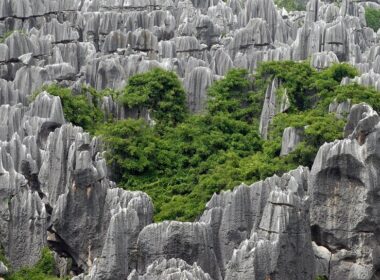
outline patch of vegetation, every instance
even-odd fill
[[[128,108],[141,110],[148,109],[152,111],[152,117],[159,121],[159,126],[174,125],[183,121],[187,117],[186,97],[185,92],[175,73],[157,68],[142,74],[138,74],[130,78],[123,94],[120,99]]]
[[[284,8],[288,11],[294,11],[298,10],[298,11],[307,9],[306,8],[306,2],[308,1],[296,0],[275,0],[276,5],[279,7]]]
[[[5,277],[5,280],[56,280],[61,279],[54,275],[55,267],[55,263],[53,254],[48,248],[44,248],[40,259],[37,264],[33,267],[24,268],[20,270]]]
[[[380,29],[380,10],[368,7],[365,10],[365,16],[367,24],[367,26],[371,28],[376,32]]]
[[[275,174],[281,174],[302,164],[310,167],[320,145],[341,137],[344,122],[327,113],[328,106],[320,105],[324,99],[336,96],[335,90],[340,88],[341,79],[346,76],[354,77],[356,70],[345,64],[335,65],[320,73],[311,68],[308,62],[299,63],[288,61],[264,63],[258,70],[255,76],[249,75],[246,70],[238,69],[231,70],[224,79],[218,81],[209,88],[208,110],[204,115],[189,116],[185,109],[184,94],[177,82],[164,83],[161,81],[176,79],[172,74],[162,70],[157,75],[157,70],[138,76],[130,81],[122,98],[125,104],[151,106],[158,122],[157,126],[151,127],[141,120],[125,120],[103,125],[98,132],[106,144],[109,164],[116,170],[115,178],[119,185],[130,190],[141,190],[147,192],[154,201],[157,221],[168,219],[191,220],[200,214],[213,193],[233,188],[242,182],[251,183]],[[292,105],[290,111],[277,116],[272,124],[269,140],[263,143],[258,134],[258,124],[266,87],[275,76],[281,81],[282,87],[286,88]],[[282,131],[288,126],[301,127],[308,126],[305,132],[305,139],[294,152],[287,156],[280,157]],[[155,97],[165,98],[166,91],[173,92],[172,87],[177,88],[177,99],[171,98],[165,107],[158,106],[159,102]],[[164,118],[167,108],[172,108],[179,113],[186,112],[179,118]],[[325,91],[330,93],[327,97],[320,95]]]
[[[114,173],[113,178],[119,186],[129,190],[142,190],[152,197],[155,208],[155,221],[178,220],[185,221],[192,220],[201,214],[207,202],[215,192],[231,189],[243,182],[249,184],[276,174],[280,175],[300,165],[311,166],[319,148],[324,142],[329,142],[342,137],[344,122],[328,112],[329,104],[335,100],[340,102],[349,99],[354,103],[365,102],[380,110],[380,92],[354,84],[345,86],[340,85],[342,78],[356,76],[358,71],[346,64],[336,64],[323,71],[319,72],[310,67],[308,62],[283,61],[263,63],[254,75],[250,75],[246,70],[233,69],[222,79],[214,83],[208,90],[208,110],[200,115],[190,115],[187,110],[185,93],[175,73],[157,69],[132,77],[124,90],[119,94],[114,92],[98,93],[92,89],[85,89],[79,100],[72,101],[73,95],[69,90],[53,87],[49,92],[63,97],[63,107],[66,119],[80,125],[102,137],[106,150],[107,160]],[[279,92],[285,94],[285,88],[292,107],[287,112],[276,115],[271,125],[267,141],[262,141],[258,134],[258,125],[266,88],[275,77],[281,82]],[[99,104],[95,101],[105,94],[112,94],[114,98],[130,109],[140,111],[149,110],[156,124],[152,125],[141,119],[112,120],[108,122],[89,111],[99,110]],[[283,130],[290,127],[305,127],[303,140],[291,154],[280,156]],[[94,96],[88,105],[84,104],[89,95]]]
[[[0,262],[1,262],[8,267],[10,266],[9,262],[5,255],[4,249],[0,243]]]
[[[92,133],[96,130],[98,126],[102,123],[104,119],[104,115],[100,107],[100,99],[103,95],[95,90],[90,88],[83,87],[82,91],[78,94],[74,94],[69,88],[64,88],[56,84],[50,84],[52,85],[45,86],[41,89],[47,91],[51,95],[60,97],[63,109],[63,111],[66,121],[73,123],[75,125],[80,126],[84,129]],[[39,91],[33,94],[32,99],[33,99],[42,91]]]

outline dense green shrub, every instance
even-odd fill
[[[282,7],[289,11],[301,10],[305,10],[306,9],[306,5],[305,5],[307,1],[301,0],[275,0],[275,2],[277,5],[277,6],[282,8]]]
[[[94,132],[98,125],[103,121],[104,117],[102,112],[99,107],[100,94],[95,91],[90,89],[84,88],[80,94],[73,94],[69,88],[65,88],[61,87],[56,84],[52,84],[43,88],[45,90],[50,94],[55,96],[59,96],[61,100],[65,119],[75,125],[83,127],[86,130],[90,132]]]
[[[16,272],[11,274],[4,279],[6,280],[58,280],[59,278],[54,275],[55,265],[54,257],[52,252],[48,248],[44,248],[41,253],[42,253],[41,257],[37,264],[33,267],[24,268]]]
[[[365,9],[365,16],[367,24],[368,27],[372,28],[376,33],[380,28],[380,10],[368,7],[368,8]]]
[[[311,110],[312,104],[306,100],[317,99],[316,87],[324,88],[316,80],[330,78],[329,89],[338,87],[341,77],[346,73],[351,74],[351,68],[343,70],[339,67],[320,73],[312,69],[307,62],[299,63],[287,61],[262,64],[255,76],[250,76],[245,69],[233,69],[222,79],[214,83],[209,89],[208,112],[202,115],[191,116],[181,115],[179,119],[164,119],[164,112],[158,104],[165,98],[166,89],[179,88],[177,78],[169,72],[157,69],[142,75],[138,75],[131,79],[122,98],[123,102],[131,107],[135,106],[154,107],[157,119],[167,125],[151,127],[141,120],[126,120],[104,125],[98,132],[102,136],[108,151],[108,161],[115,171],[115,177],[121,186],[131,190],[143,190],[151,196],[155,204],[156,220],[171,219],[190,220],[199,215],[213,193],[232,188],[242,182],[251,183],[275,174],[280,174],[301,164],[310,165],[320,144],[326,141],[331,141],[341,136],[342,124],[331,115],[326,115],[323,110]],[[266,87],[275,76],[287,90],[293,106],[293,113],[279,115],[275,120],[270,135],[270,141],[263,143],[258,136],[258,123]],[[306,131],[306,139],[295,152],[286,157],[280,157],[281,139],[284,127],[310,125]],[[167,107],[179,112],[185,106],[181,88],[178,98],[168,98]],[[177,101],[182,106],[176,107]]]
[[[155,217],[157,221],[168,219],[191,220],[199,215],[214,192],[230,189],[243,182],[249,184],[275,174],[281,174],[300,165],[311,166],[320,145],[342,137],[344,121],[336,119],[334,115],[328,113],[328,105],[335,100],[340,101],[351,99],[353,103],[365,101],[380,110],[379,92],[357,85],[341,86],[341,81],[345,76],[352,77],[358,73],[354,68],[346,64],[338,64],[319,72],[310,67],[309,62],[270,62],[261,64],[255,75],[250,75],[246,70],[233,69],[222,79],[215,82],[208,90],[207,112],[199,115],[189,115],[186,108],[185,93],[175,73],[157,69],[132,77],[124,90],[120,93],[112,91],[98,93],[92,89],[84,88],[81,94],[74,95],[68,90],[53,86],[49,87],[49,92],[62,98],[66,119],[95,132],[103,139],[107,153],[107,159],[113,173],[113,178],[120,186],[130,190],[141,190],[146,192],[152,197],[155,208]],[[275,76],[281,83],[280,92],[287,92],[292,107],[286,112],[276,116],[270,128],[268,141],[262,141],[258,134],[258,124],[266,89]],[[105,94],[113,96],[114,100],[118,99],[131,110],[149,110],[157,125],[146,124],[146,120],[130,119],[105,123],[98,111],[100,98]],[[305,138],[293,152],[286,156],[280,156],[282,136],[284,129],[289,126],[298,127],[305,127]],[[80,112],[79,116],[73,112]]]
[[[123,94],[120,99],[127,107],[140,109],[147,108],[152,111],[152,117],[159,122],[159,125],[173,125],[183,121],[187,115],[186,98],[185,92],[178,78],[174,72],[167,71],[157,68],[142,74],[138,74],[130,78]]]

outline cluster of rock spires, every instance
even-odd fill
[[[261,61],[289,59],[300,60],[310,57],[313,68],[322,69],[338,61],[348,61],[357,67],[361,74],[353,81],[380,89],[380,34],[367,27],[364,18],[364,6],[380,7],[378,1],[359,2],[343,0],[341,5],[314,0],[308,3],[306,12],[288,12],[276,8],[272,0],[206,0],[130,0],[126,1],[108,0],[0,0],[0,35],[12,32],[0,45],[0,243],[14,269],[34,265],[40,258],[42,248],[49,246],[53,250],[62,275],[71,274],[75,280],[108,280],[199,279],[203,280],[262,279],[313,279],[318,275],[324,275],[333,280],[348,279],[370,280],[380,278],[380,242],[377,235],[380,230],[379,212],[380,204],[378,177],[380,168],[380,136],[379,116],[366,104],[353,105],[348,101],[331,105],[329,110],[341,118],[348,117],[344,140],[326,144],[321,147],[311,170],[301,167],[280,177],[275,176],[249,186],[243,184],[232,191],[214,195],[199,220],[192,223],[171,222],[153,223],[153,205],[147,194],[119,189],[109,179],[99,140],[65,121],[60,100],[43,91],[30,105],[29,96],[44,84],[55,82],[75,90],[85,84],[99,89],[124,87],[129,76],[159,67],[175,71],[182,79],[187,92],[188,107],[194,112],[203,111],[207,87],[233,67],[242,67],[254,71]],[[275,79],[267,90],[260,123],[260,133],[265,138],[274,115],[290,109],[286,91],[279,92],[280,84]],[[281,155],[291,152],[303,136],[303,129],[286,128]],[[125,115],[110,97],[105,97],[101,108],[121,118]],[[9,272],[4,264],[0,262],[0,276]]]
[[[171,279],[231,280],[238,279],[313,279],[318,275],[325,275],[332,279],[376,279],[379,274],[379,261],[380,244],[377,236],[380,226],[378,218],[379,202],[378,178],[379,174],[380,116],[367,104],[354,105],[350,112],[345,130],[346,138],[321,146],[312,169],[300,167],[280,177],[275,176],[248,186],[243,184],[230,191],[214,195],[199,220],[192,223],[174,222],[152,223],[153,206],[149,197],[141,192],[131,192],[120,189],[107,179],[107,170],[97,138],[92,138],[80,128],[65,123],[59,98],[51,96],[44,92],[28,108],[4,105],[0,107],[0,114],[9,118],[1,126],[5,136],[0,143],[0,234],[1,242],[13,267],[18,268],[37,263],[42,248],[48,245],[54,250],[62,275],[70,271],[79,274],[72,280],[119,279],[138,280]],[[0,273],[7,274],[7,268],[0,262]]]

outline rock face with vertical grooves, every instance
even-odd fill
[[[290,102],[287,95],[286,90],[282,92],[282,96],[279,96],[278,91],[280,87],[280,83],[276,77],[269,85],[266,91],[265,96],[264,102],[261,113],[259,131],[262,138],[266,140],[268,136],[269,131],[269,127],[275,115],[287,111],[290,107]]]
[[[350,133],[346,139],[323,145],[319,151],[312,168],[310,180],[310,190],[311,200],[310,215],[313,239],[318,245],[326,247],[331,253],[331,259],[329,263],[329,279],[374,279],[378,273],[378,254],[380,246],[376,234],[379,229],[379,223],[376,214],[379,208],[378,199],[378,186],[377,181],[379,166],[378,151],[379,116],[366,103],[353,106],[349,116],[346,134]]]
[[[212,279],[222,279],[219,267],[213,246],[213,237],[211,229],[206,223],[191,223],[169,222],[162,223],[149,225],[142,230],[138,238],[138,254],[139,258],[138,265],[138,270],[144,272],[147,270],[148,266],[161,257],[169,259],[172,258],[179,258],[190,264],[197,263],[205,272],[209,273]]]
[[[0,111],[7,115],[5,125],[1,127],[5,136],[0,143],[0,240],[13,267],[18,268],[35,264],[40,258],[41,249],[49,244],[60,254],[72,259],[77,272],[93,269],[96,279],[112,279],[115,274],[125,278],[138,263],[135,255],[138,232],[152,221],[153,206],[149,197],[142,192],[130,192],[116,188],[107,178],[107,169],[97,138],[92,138],[80,128],[65,123],[60,99],[42,92],[28,108],[18,105],[1,105]],[[120,248],[121,243],[126,245]]]
[[[164,280],[168,279],[177,280],[211,280],[212,278],[206,273],[195,263],[192,265],[187,264],[186,262],[180,259],[173,259],[168,260],[162,259],[155,261],[147,268],[147,272],[143,275],[138,275],[135,269],[129,276],[127,280]]]
[[[308,169],[299,169],[280,177],[273,177],[273,184],[266,201],[258,225],[252,230],[249,238],[240,243],[239,247],[235,249],[227,266],[225,279],[264,279],[269,276],[272,279],[314,279],[314,270],[309,268],[314,267],[314,257],[312,248],[308,216],[308,199],[305,195],[305,191],[307,187],[307,183],[306,179],[308,175]]]
[[[293,127],[289,127],[284,130],[282,138],[282,143],[280,155],[284,156],[290,153],[296,149],[298,144],[303,140],[304,134],[304,127],[298,128]]]
[[[47,84],[56,83],[77,91],[83,84],[101,90],[108,88],[122,89],[133,75],[158,67],[175,71],[186,88],[189,111],[201,114],[206,108],[207,88],[234,66],[253,71],[264,61],[311,59],[310,64],[319,71],[337,62],[350,62],[361,74],[353,79],[344,78],[343,85],[354,82],[380,90],[380,34],[365,25],[364,6],[379,8],[379,2],[345,0],[338,4],[331,1],[310,0],[304,12],[290,12],[278,9],[272,0],[206,0],[132,0],[128,1],[104,0],[0,0],[0,156],[0,244],[14,269],[37,264],[42,248],[49,245],[62,263],[72,262],[72,272],[77,280],[217,279],[314,279],[316,275],[324,275],[333,280],[349,279],[373,280],[380,274],[378,234],[379,230],[378,163],[378,144],[379,116],[366,104],[353,105],[350,101],[331,103],[329,110],[340,118],[348,118],[343,140],[323,145],[318,154],[310,175],[308,169],[302,167],[280,176],[274,176],[250,186],[242,184],[231,191],[213,195],[200,219],[193,223],[166,222],[152,225],[153,204],[147,194],[119,189],[108,178],[106,164],[99,139],[66,122],[60,100],[43,91],[31,101],[31,96]],[[273,79],[267,89],[260,121],[260,134],[266,140],[274,115],[290,110],[290,101],[280,81]],[[131,112],[118,105],[112,97],[104,97],[101,106],[107,119],[148,116],[146,112]],[[282,155],[292,151],[301,139],[301,133],[290,128],[284,132]],[[0,262],[0,276],[7,271]],[[303,6],[304,0],[296,1]]]

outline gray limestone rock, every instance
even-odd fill
[[[330,269],[330,264],[332,255],[330,251],[326,248],[322,246],[318,246],[315,242],[312,242],[313,249],[315,257],[316,269],[316,275],[328,277]]]
[[[198,223],[167,223],[146,227],[152,220],[152,204],[147,195],[119,190],[108,180],[106,164],[98,138],[92,138],[80,128],[67,124],[58,98],[42,93],[30,104],[29,96],[46,84],[56,82],[78,91],[83,84],[99,89],[122,89],[132,75],[158,67],[175,71],[184,82],[190,111],[198,113],[205,109],[207,87],[234,67],[242,67],[253,73],[261,63],[267,61],[311,59],[312,66],[320,71],[338,61],[350,62],[359,70],[361,76],[343,79],[342,84],[356,82],[380,90],[380,34],[365,26],[364,7],[379,7],[379,1],[359,1],[345,0],[338,4],[332,1],[310,0],[305,12],[288,12],[275,7],[273,0],[206,0],[127,0],[0,0],[0,104],[0,242],[14,267],[36,264],[41,248],[49,243],[55,251],[72,260],[75,273],[85,272],[75,279],[148,279],[263,279],[286,279],[291,275],[296,279],[310,279],[315,275],[325,275],[333,279],[375,279],[379,265],[377,234],[377,134],[379,117],[372,109],[363,104],[352,106],[345,131],[346,139],[322,147],[314,165],[311,180],[311,210],[313,244],[308,229],[308,172],[301,168],[281,178],[276,176],[250,186],[241,185],[233,191],[213,196]],[[265,140],[274,115],[289,109],[290,101],[279,81],[272,81],[268,87],[260,121],[260,132]],[[149,107],[139,112],[126,110],[110,97],[104,97],[101,106],[106,118],[149,117]],[[288,129],[284,135],[283,155],[291,151],[299,140],[294,129]],[[351,102],[333,102],[328,110],[343,119],[351,108]]]
[[[106,53],[110,53],[114,52],[118,49],[127,47],[127,39],[128,41],[127,35],[119,31],[112,31],[107,35],[103,44],[102,51],[102,52]]]
[[[191,265],[180,259],[173,259],[175,258],[167,260],[165,259],[156,260],[147,268],[147,272],[143,275],[138,275],[137,271],[135,270],[129,275],[128,280],[164,280],[168,279],[177,280],[211,280],[211,277],[206,273],[195,263]]]
[[[0,276],[6,276],[8,273],[8,269],[4,264],[4,263],[0,261]]]
[[[338,103],[335,99],[329,106],[329,113],[335,113],[335,116],[340,119],[346,119],[350,112],[351,108],[351,100],[347,100],[340,103]]]
[[[339,21],[331,24],[332,25],[327,25],[324,31],[324,51],[332,51],[336,54],[337,58],[341,61],[346,61],[348,58],[349,47],[348,36],[348,29],[343,21]]]
[[[339,61],[335,53],[330,51],[329,52],[315,53],[313,53],[312,57],[310,62],[312,67],[317,68],[315,69],[321,70],[325,69],[329,67],[333,64],[335,63],[339,63]]]
[[[276,77],[268,86],[265,96],[264,102],[260,119],[260,123],[259,130],[260,134],[263,139],[267,139],[268,134],[270,125],[275,115],[287,111],[290,107],[290,102],[287,94],[285,89],[281,88],[281,91],[279,91],[280,87],[280,83]]]
[[[283,133],[282,139],[282,143],[280,155],[283,156],[287,155],[296,149],[298,144],[302,141],[303,141],[304,135],[304,129],[303,127],[299,128],[291,127],[286,127]]]
[[[311,173],[310,186],[311,203],[310,212],[313,239],[318,245],[326,247],[332,253],[328,279],[374,279],[378,271],[378,254],[380,246],[376,237],[379,226],[376,213],[377,206],[378,187],[376,182],[378,174],[377,145],[378,145],[379,117],[368,105],[360,104],[352,107],[345,133],[345,135],[351,134],[349,138],[323,145],[320,149],[315,160]]]
[[[372,124],[376,124],[378,120],[378,115],[369,105],[362,103],[353,106],[348,116],[348,120],[344,130],[344,136],[346,137],[354,133],[354,132],[359,133],[359,130],[363,130],[359,124],[364,123],[368,123],[367,120],[369,121],[369,127],[364,130],[367,130],[366,134],[367,134],[371,131],[367,131],[370,129],[375,125]]]
[[[122,277],[127,277],[129,270],[129,266],[135,266],[137,260],[130,256],[135,249],[138,233],[143,227],[151,222],[153,210],[151,201],[145,194],[138,192],[129,192],[119,189],[111,189],[106,179],[87,186],[79,186],[74,183],[67,192],[59,197],[52,215],[52,231],[59,239],[58,246],[72,257],[78,266],[84,269],[92,269],[93,279],[113,279],[113,274]],[[82,231],[84,226],[87,231]]]
[[[299,176],[308,175],[308,169],[300,170],[287,174],[281,178],[277,177],[273,178],[278,183],[273,185],[266,202],[258,227],[252,231],[250,237],[241,243],[238,249],[234,250],[232,257],[227,266],[225,279],[229,280],[236,279],[275,279],[310,279],[314,279],[314,256],[311,241],[308,212],[308,197],[304,195],[305,181],[299,181]],[[302,175],[302,172],[307,172]]]
[[[10,219],[8,224],[9,234],[7,241],[8,241],[7,254],[12,265],[16,269],[27,266],[32,266],[40,259],[41,253],[41,249],[47,245],[47,211],[44,204],[36,191],[28,190],[25,185],[10,201],[9,210]]]
[[[92,279],[121,279],[126,278],[137,265],[137,258],[136,254],[137,248],[137,239],[140,232],[147,224],[151,223],[153,210],[152,204],[149,198],[144,193],[128,193],[119,189],[108,190],[114,201],[115,193],[121,197],[118,208],[114,209],[112,215],[106,236],[104,245],[100,257],[96,259],[93,267],[90,272]]]
[[[5,43],[8,47],[9,53],[9,60],[15,60],[19,58],[22,55],[29,53],[34,53],[34,46],[33,44],[26,34],[22,33],[18,31],[14,31],[5,41]]]
[[[248,186],[243,184],[236,188],[231,193],[230,191],[219,194],[215,194],[207,204],[206,209],[200,220],[210,225],[212,229],[214,237],[214,246],[218,260],[222,269],[222,275],[224,275],[228,263],[231,259],[235,249],[237,249],[242,242],[250,237],[252,232],[258,229],[264,212],[264,209],[270,196],[271,191],[278,185],[284,184],[289,177],[291,177],[289,184],[295,192],[302,196],[307,189],[308,169],[304,168],[300,168],[291,172],[283,178],[275,176]]]
[[[207,89],[212,83],[214,79],[212,72],[209,68],[203,67],[195,67],[185,78],[184,84],[187,91],[187,101],[190,111],[194,113],[198,113],[202,112],[205,108],[207,97]]]
[[[218,75],[222,76],[226,75],[229,70],[233,68],[233,62],[227,52],[220,48],[221,49],[216,50],[214,56],[213,60],[211,63],[210,67],[216,75]]]
[[[172,221],[149,225],[142,230],[138,238],[138,254],[139,258],[138,265],[138,271],[144,273],[153,262],[163,257],[168,259],[173,258],[179,258],[191,265],[196,262],[200,267],[214,279],[222,279],[219,266],[217,260],[213,247],[213,237],[211,229],[206,223],[182,223]]]

